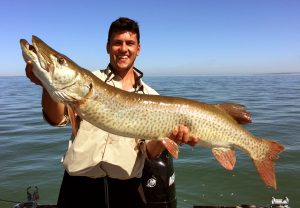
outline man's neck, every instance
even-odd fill
[[[121,71],[117,70],[111,65],[110,66],[111,69],[115,75],[120,77],[121,78],[122,88],[123,90],[127,90],[128,91],[132,89],[134,87],[135,83],[135,74],[134,69],[133,67],[128,70]]]
[[[128,72],[121,74],[123,75],[119,75],[122,79],[121,81],[122,85],[122,89],[127,91],[131,90],[134,86],[135,82],[135,77],[133,68],[127,71]]]

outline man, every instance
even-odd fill
[[[156,140],[145,141],[141,138],[132,139],[114,135],[97,128],[86,121],[76,117],[79,124],[74,126],[75,130],[72,134],[69,147],[64,157],[63,164],[66,170],[62,182],[57,205],[59,208],[80,207],[108,207],[112,208],[123,207],[137,208],[144,207],[144,201],[147,200],[147,207],[176,207],[175,189],[172,159],[161,142]],[[93,72],[97,77],[109,84],[121,89],[134,93],[159,94],[141,80],[143,73],[134,67],[134,63],[141,50],[139,28],[136,22],[127,18],[119,18],[110,25],[106,50],[110,58],[110,63],[105,70]],[[50,124],[56,126],[64,126],[69,122],[69,118],[75,116],[68,113],[64,104],[53,101],[47,92],[43,87],[42,104],[44,118]],[[199,139],[189,136],[189,132],[186,126],[180,125],[173,130],[170,129],[170,138],[178,144],[187,144],[194,146]],[[240,122],[245,123],[249,122],[245,116],[243,109],[232,110],[230,106],[226,105],[227,109],[223,106],[222,108]],[[41,82],[33,75],[31,62],[26,65],[26,76],[34,83],[42,86]],[[142,182],[145,195],[141,189],[141,179],[145,158],[146,160]],[[153,189],[157,180],[160,184]]]
[[[165,149],[161,141],[153,140],[145,141],[140,138],[135,139],[116,136],[95,127],[86,121],[82,120],[78,117],[79,124],[70,141],[69,148],[65,155],[63,163],[66,170],[63,179],[61,187],[57,206],[65,208],[72,207],[108,207],[112,208],[117,207],[143,207],[143,202],[140,195],[139,189],[145,158],[152,159],[158,157]],[[106,70],[96,71],[93,73],[106,83],[114,86],[134,93],[157,94],[157,92],[144,83],[141,79],[142,73],[134,67],[134,63],[141,50],[139,28],[136,22],[127,18],[119,18],[111,24],[109,32],[106,50],[110,58],[110,62]],[[43,87],[42,104],[44,117],[51,125],[58,126],[63,126],[67,124],[69,120],[69,115],[64,104],[54,102]],[[179,144],[189,144],[193,146],[197,143],[197,138],[189,138],[187,126],[179,125],[169,137]],[[42,86],[41,82],[36,78],[32,72],[32,66],[29,62],[26,68],[26,75],[34,83]]]

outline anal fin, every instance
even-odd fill
[[[234,150],[230,148],[220,147],[214,147],[213,149],[212,147],[212,152],[215,157],[220,164],[225,168],[228,170],[232,170],[234,168],[236,161],[235,151]]]

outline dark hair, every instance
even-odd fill
[[[128,31],[136,34],[137,36],[138,43],[140,43],[140,36],[139,27],[137,22],[131,19],[125,17],[121,17],[119,18],[113,22],[112,23],[109,29],[108,38],[108,43],[109,43],[111,38],[113,34],[113,33],[125,31]]]

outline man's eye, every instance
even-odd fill
[[[132,46],[136,43],[134,42],[127,42],[128,47],[129,46]]]
[[[122,42],[118,41],[116,41],[112,43],[114,44],[112,45],[120,46],[118,45],[122,45]]]

